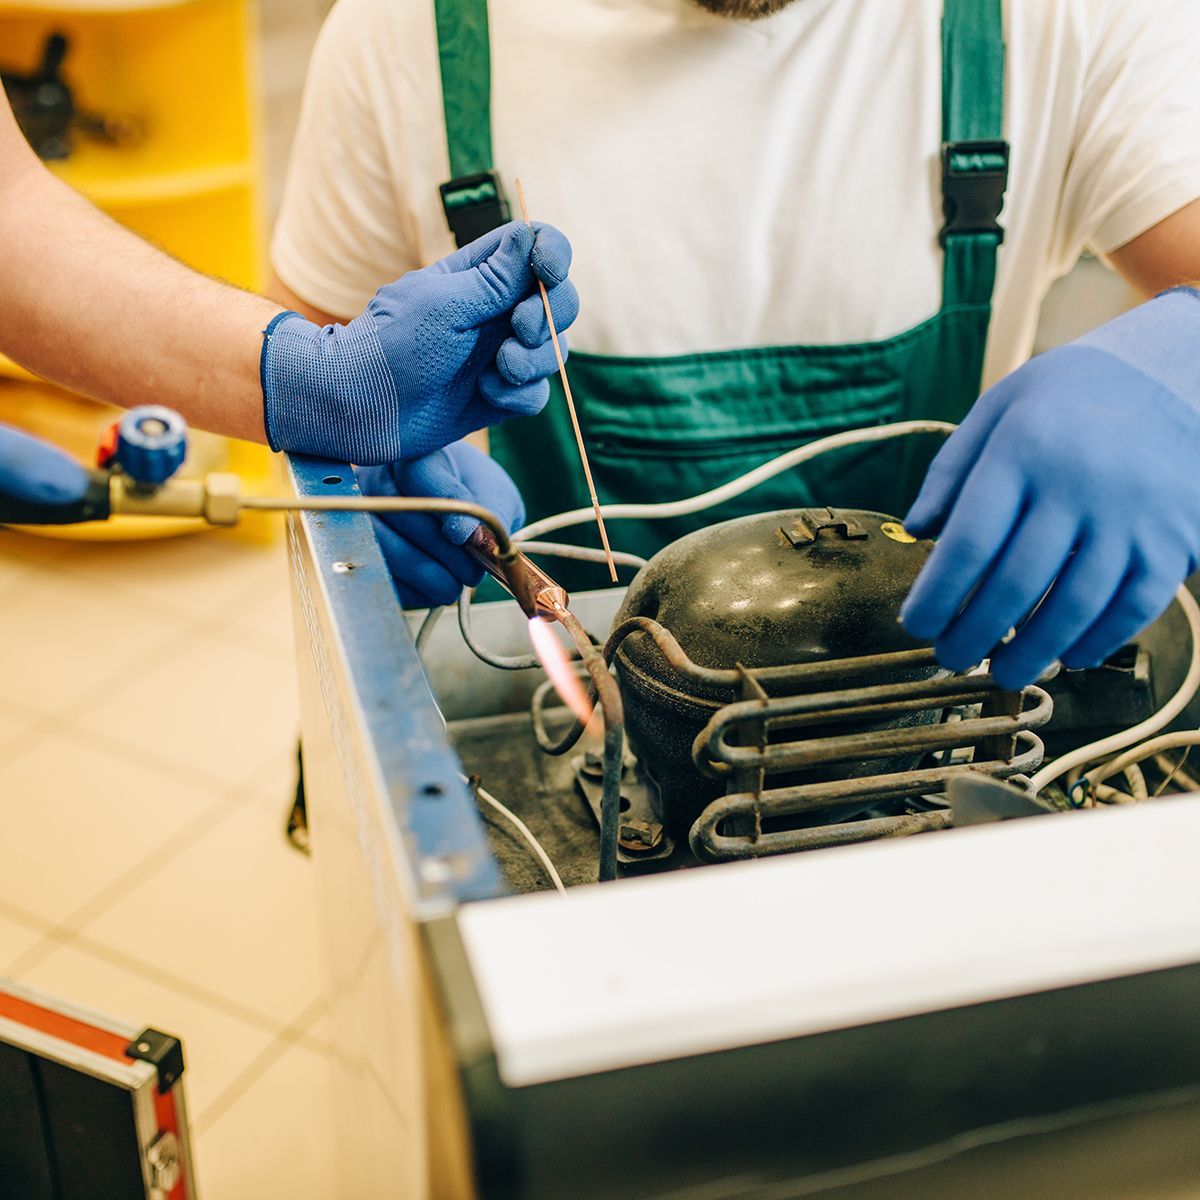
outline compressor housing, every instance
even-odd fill
[[[630,747],[660,794],[660,819],[673,838],[687,838],[700,858],[745,857],[939,828],[950,821],[938,795],[953,772],[970,769],[1005,778],[1032,768],[1041,757],[1041,744],[1029,731],[1050,717],[1045,692],[1002,693],[987,676],[956,677],[938,667],[930,649],[910,637],[897,621],[900,606],[930,552],[931,542],[914,540],[891,516],[858,510],[801,509],[759,514],[728,521],[688,535],[663,550],[638,574],[616,618],[607,649],[617,671]],[[943,722],[948,710],[969,719]]]

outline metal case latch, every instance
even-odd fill
[[[147,1062],[156,1068],[158,1076],[158,1090],[160,1094],[168,1093],[184,1071],[184,1059],[182,1046],[179,1039],[148,1027],[126,1047],[125,1054],[130,1058]]]

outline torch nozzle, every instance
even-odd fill
[[[527,617],[553,621],[560,620],[568,605],[569,597],[567,592],[520,551],[507,560],[501,555],[493,533],[485,525],[480,525],[473,533],[466,544],[467,551],[516,601]]]

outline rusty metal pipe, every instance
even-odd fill
[[[729,816],[752,812],[757,798],[759,812],[765,817],[795,815],[837,807],[857,800],[920,795],[944,789],[944,785],[959,775],[972,774],[1001,778],[1025,774],[1037,768],[1044,753],[1041,739],[1029,730],[1020,734],[1021,750],[1013,759],[963,763],[869,776],[863,776],[767,789],[760,793],[729,793],[712,802],[699,820],[722,820]]]
[[[997,686],[989,675],[968,677],[956,676],[845,688],[835,691],[814,691],[794,696],[772,698],[769,702],[772,716],[790,717],[846,710],[865,705],[875,708],[894,701],[922,700],[927,708],[940,708],[965,703],[979,703],[983,698],[996,692]],[[749,674],[757,681],[758,673],[750,669]],[[741,704],[731,707],[746,709],[749,705]],[[858,660],[847,660],[852,664]]]
[[[604,719],[605,733],[603,756],[603,787],[601,803],[599,877],[601,882],[616,879],[617,867],[621,776],[624,747],[624,714],[620,691],[603,653],[595,646],[579,621],[570,611],[564,608],[558,617],[577,647],[588,672]]]
[[[750,673],[760,684],[793,687],[846,679],[848,669],[857,674],[871,674],[883,669],[908,670],[938,665],[933,648],[919,648],[913,650],[863,656],[852,659],[770,667],[752,668]],[[744,677],[743,672],[735,668],[727,669],[706,668],[694,663],[669,631],[652,618],[632,617],[621,623],[610,635],[605,647],[605,657],[610,661],[623,641],[634,633],[644,633],[651,638],[670,666],[678,672],[710,686],[726,688],[738,688]],[[965,682],[960,676],[958,686]]]
[[[892,837],[907,836],[945,827],[952,823],[950,810],[934,809],[929,811],[765,834],[754,840],[744,836],[727,836],[716,832],[715,828],[701,828],[699,820],[693,827],[690,836],[691,849],[698,859],[716,861],[756,858],[777,854],[855,844]]]
[[[718,713],[698,735],[693,746],[693,760],[699,770],[711,776],[720,776],[738,768],[761,767],[774,771],[798,769],[824,763],[891,757],[895,754],[963,747],[988,738],[1040,727],[1051,718],[1053,707],[1048,693],[1034,686],[1024,693],[1037,704],[1019,715],[976,718],[952,724],[885,730],[774,744],[763,749],[729,744],[728,738],[739,725],[756,723],[769,718],[774,701],[733,703]]]
[[[718,827],[729,818],[756,817],[756,829],[764,818],[786,817],[835,808],[856,800],[917,796],[941,789],[952,779],[973,774],[1003,779],[1023,775],[1037,767],[1045,753],[1040,739],[1029,730],[1019,734],[1023,752],[1009,761],[965,764],[778,788],[759,793],[727,794],[710,803],[693,824],[688,838],[694,852],[703,859],[749,858],[893,836],[946,826],[953,820],[949,809],[828,826],[805,827],[750,836],[722,834]],[[851,835],[856,828],[864,831],[862,836]]]
[[[606,667],[610,665],[616,652],[625,638],[636,632],[645,632],[655,639],[669,656],[669,660],[680,669],[697,669],[669,632],[652,620],[640,617],[628,620],[611,633],[602,650],[603,661]],[[584,725],[578,720],[554,743],[544,731],[544,724],[540,726],[535,715],[535,732],[540,748],[547,753],[556,756],[568,752],[578,741],[584,731]],[[598,700],[597,686],[594,681],[589,684],[588,701],[594,707]],[[728,672],[732,679],[740,678],[736,672]],[[589,638],[588,645],[593,648]]]
[[[859,720],[876,720],[880,718],[928,711],[935,706],[926,698],[916,698],[876,704],[824,709],[804,714],[771,715],[768,719],[769,727],[773,732],[814,727],[826,724],[848,722]],[[937,706],[944,708],[953,708],[980,704],[980,696],[976,693],[955,693],[937,699]]]

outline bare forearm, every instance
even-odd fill
[[[45,170],[25,145],[6,106],[0,107],[0,351],[54,382],[115,404],[162,403],[178,410],[195,426],[254,440],[264,440],[259,364],[262,329],[280,308],[276,304],[196,274],[119,227]]]
[[[1125,278],[1148,297],[1161,291],[1200,279],[1200,199],[1177,212],[1133,241],[1110,254],[1113,263]]]

